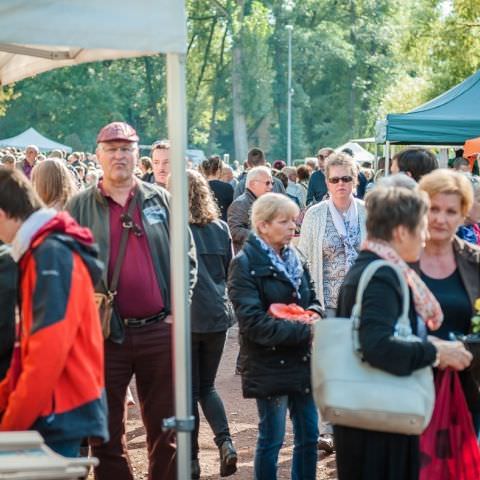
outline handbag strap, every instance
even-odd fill
[[[375,260],[366,267],[361,276],[357,290],[355,304],[352,310],[353,330],[353,337],[355,349],[360,352],[360,343],[358,337],[362,307],[363,294],[375,273],[382,267],[388,267],[394,271],[399,281],[402,292],[403,305],[401,314],[397,321],[395,328],[395,336],[406,338],[413,336],[409,318],[410,296],[408,287],[403,275],[399,268],[395,265],[385,260]]]
[[[116,294],[116,292],[118,285],[120,273],[123,262],[125,256],[128,239],[129,234],[132,229],[132,221],[129,219],[133,218],[133,214],[137,201],[137,195],[138,189],[137,189],[129,205],[127,212],[127,220],[122,220],[122,228],[123,228],[120,242],[119,251],[115,262],[114,269],[110,286],[108,289],[108,294],[112,299]]]

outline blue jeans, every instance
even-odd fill
[[[76,458],[80,456],[80,447],[82,443],[82,439],[77,439],[79,440],[75,440],[52,442],[46,442],[49,447],[55,452],[65,457],[72,458]]]
[[[287,407],[293,424],[294,440],[293,457],[291,475],[292,480],[315,480],[316,474],[318,427],[318,413],[311,394],[307,395],[294,393],[288,395],[272,397],[256,400],[259,417],[258,436],[254,464],[255,480],[276,480],[278,455],[284,441]]]

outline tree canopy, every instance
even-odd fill
[[[231,159],[243,160],[248,147],[258,145],[266,151],[270,160],[286,157],[288,25],[292,25],[293,90],[292,135],[293,158],[309,156],[322,146],[336,146],[351,138],[373,135],[375,121],[388,113],[399,113],[410,109],[450,88],[477,70],[480,65],[480,16],[477,0],[294,0],[188,0],[188,50],[187,57],[188,141],[191,146],[203,149],[207,153],[230,153]],[[70,145],[75,149],[92,149],[98,129],[108,121],[123,120],[135,126],[144,145],[166,136],[165,60],[160,55],[133,59],[92,63],[48,72],[0,90],[0,130],[4,137],[14,136],[32,125],[43,134]]]

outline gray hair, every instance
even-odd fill
[[[269,168],[265,166],[259,166],[253,168],[249,170],[246,178],[246,186],[248,187],[252,181],[256,180],[260,177],[266,175],[270,177],[271,177],[271,172]]]
[[[401,187],[406,188],[411,190],[415,190],[418,186],[417,182],[411,177],[403,172],[399,172],[401,173],[394,174],[387,177],[384,177],[379,180],[377,186],[386,188],[391,187]]]

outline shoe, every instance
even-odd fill
[[[201,473],[199,461],[198,459],[195,459],[191,460],[191,479],[200,479],[200,473]]]
[[[237,454],[231,440],[225,440],[219,448],[220,456],[220,477],[226,477],[232,475],[237,471]]]
[[[318,443],[317,445],[318,449],[324,451],[328,454],[332,454],[335,450],[333,435],[329,434],[324,434],[319,436]]]

